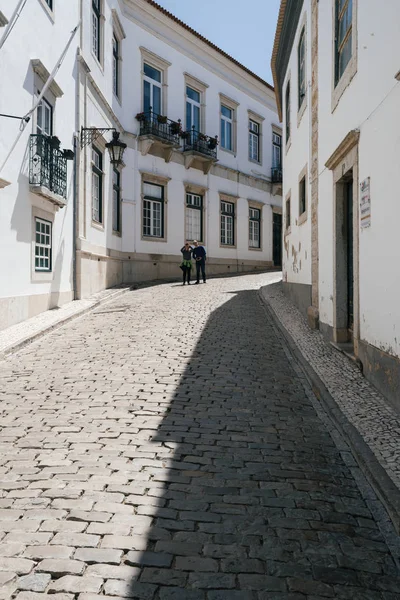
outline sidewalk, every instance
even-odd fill
[[[100,305],[114,299],[132,289],[131,286],[119,286],[101,291],[86,299],[78,300],[64,304],[62,307],[49,310],[8,328],[4,330],[0,331],[0,360],[10,353],[18,350],[27,344],[34,341],[49,331],[54,329]]]
[[[284,293],[281,282],[261,288],[260,294],[281,332],[287,340],[292,351],[300,360],[315,393],[324,404],[336,424],[342,431],[356,456],[360,466],[369,478],[376,492],[383,502],[397,529],[400,530],[400,416],[390,406],[382,395],[366,380],[353,362],[325,341],[321,333],[310,329],[304,317]]]

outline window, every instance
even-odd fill
[[[119,82],[120,76],[119,72],[120,50],[120,44],[115,34],[113,36],[113,90],[115,95],[119,98]]]
[[[51,222],[36,217],[35,222],[35,271],[52,271],[52,226]]]
[[[164,235],[164,186],[143,182],[143,193],[144,197],[143,204],[143,236],[155,237],[162,238]]]
[[[290,138],[291,132],[290,111],[290,104],[291,100],[290,95],[290,80],[287,84],[285,98],[285,107],[286,129],[286,144],[287,144]]]
[[[305,176],[300,180],[299,185],[299,216],[306,212],[306,178]]]
[[[335,85],[337,84],[344,72],[352,56],[352,28],[353,6],[352,0],[335,0],[336,5],[335,16]]]
[[[97,59],[100,61],[101,53],[101,0],[92,0],[92,50]]]
[[[234,231],[235,207],[234,203],[223,201],[221,201],[221,245],[234,246]]]
[[[290,195],[286,200],[286,211],[285,216],[286,220],[285,225],[286,225],[286,229],[289,229],[291,225],[291,202]]]
[[[162,115],[162,72],[148,64],[144,62],[144,103],[143,101],[144,112],[150,112],[150,109],[156,115]]]
[[[233,151],[233,110],[221,104],[221,147],[227,150]]]
[[[261,243],[260,232],[261,213],[260,209],[253,208],[249,207],[249,248],[260,248],[261,246],[260,241]]]
[[[281,151],[282,139],[281,135],[277,134],[278,133],[273,132],[272,138],[273,144],[273,155],[272,160],[273,162],[272,167],[275,169],[280,169],[281,167]]]
[[[259,154],[260,127],[259,123],[249,119],[249,156],[250,160],[255,160],[253,161],[259,162],[260,159]]]
[[[53,132],[53,109],[49,102],[43,98],[37,108],[37,133],[42,135],[51,136]],[[38,90],[38,96],[40,93]]]
[[[193,127],[195,131],[200,132],[201,128],[200,120],[201,100],[201,96],[199,92],[189,86],[186,86],[186,131],[191,131]]]
[[[187,193],[186,196],[186,240],[192,240],[203,241],[203,197],[197,194]]]
[[[113,225],[113,231],[121,232],[121,192],[120,181],[121,175],[119,171],[114,168],[113,171],[113,219],[112,217]]]
[[[103,223],[103,173],[102,169],[103,163],[103,155],[99,150],[94,147],[92,149],[92,220],[99,223]]]
[[[306,92],[306,77],[305,54],[305,28],[303,28],[300,37],[298,48],[298,109],[300,109],[302,105],[305,98]]]
[[[45,0],[46,4],[48,5],[51,10],[53,10],[53,0]]]

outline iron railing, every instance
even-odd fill
[[[217,152],[218,140],[217,136],[213,137],[207,136],[197,131],[196,131],[193,126],[192,130],[188,131],[182,133],[183,143],[184,144],[183,151],[195,151],[214,159],[218,158],[217,157]]]
[[[156,114],[151,109],[147,112],[140,113],[135,117],[140,123],[140,136],[151,135],[172,144],[180,145],[181,124],[180,120],[174,121],[164,116]]]
[[[32,134],[30,137],[29,160],[29,183],[32,185],[42,186],[65,199],[67,195],[67,160],[63,151],[59,149],[59,139],[41,134]]]
[[[271,179],[273,183],[282,183],[282,168],[280,167],[273,167],[271,170]]]

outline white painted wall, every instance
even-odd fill
[[[43,297],[52,293],[66,299],[72,288],[72,161],[68,163],[68,204],[54,215],[53,240],[53,276],[50,282],[32,282],[32,207],[35,206],[54,214],[53,204],[29,192],[28,177],[28,150],[30,133],[36,133],[36,117],[34,114],[0,176],[12,184],[0,190],[0,251],[3,258],[0,273],[0,328],[24,319],[41,310]],[[0,112],[21,116],[27,113],[33,105],[36,92],[35,76],[30,63],[31,59],[40,59],[50,73],[68,41],[71,31],[79,21],[78,0],[69,0],[68,5],[57,1],[53,19],[40,0],[26,4],[12,32],[0,51],[0,79],[2,83],[2,92],[0,96]],[[76,36],[55,80],[64,92],[64,96],[56,100],[54,116],[54,134],[60,138],[63,148],[72,148],[75,123],[74,107],[75,103],[75,58],[79,37]],[[20,121],[1,118],[0,129],[0,164],[4,160],[19,132]],[[17,0],[0,0],[0,9],[9,20],[18,3]],[[5,28],[0,28],[0,37],[4,32]],[[39,303],[35,302],[38,297],[42,299]]]
[[[310,150],[310,129],[311,125],[310,116],[311,55],[310,32],[311,23],[310,0],[305,0],[296,33],[286,75],[284,82],[282,98],[283,108],[283,134],[286,135],[286,89],[289,79],[291,88],[291,133],[289,142],[285,139],[283,147],[283,222],[284,226],[283,275],[283,280],[290,283],[311,284],[311,200],[310,171],[311,167]],[[298,47],[300,36],[304,26],[306,27],[306,105],[303,115],[298,109]],[[307,219],[299,224],[299,176],[307,164]],[[291,197],[291,222],[290,229],[286,231],[286,200],[289,193]]]
[[[393,78],[400,68],[400,40],[398,34],[398,24],[400,20],[400,4],[396,2],[382,2],[378,4],[372,0],[358,0],[358,62],[357,73],[341,98],[335,110],[331,113],[332,73],[332,11],[330,2],[319,2],[319,170],[321,174],[319,180],[320,295],[320,320],[331,325],[333,321],[332,291],[333,287],[333,196],[332,173],[324,168],[325,162],[351,129],[360,129],[359,154],[359,182],[371,177],[372,224],[370,228],[360,231],[359,249],[360,289],[360,338],[394,356],[400,356],[400,294],[398,224],[400,220],[400,202],[397,196],[399,167],[400,135],[398,108],[400,104],[400,83]]]

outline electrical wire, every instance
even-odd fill
[[[23,9],[24,8],[27,1],[28,0],[20,0],[19,4],[16,8],[12,16],[0,41],[0,49],[2,48],[12,31],[15,26],[17,21],[21,14]]]
[[[55,77],[62,64],[70,46],[75,35],[77,31],[80,26],[80,21],[77,26],[72,31],[68,42],[54,68],[52,72],[46,82],[37,100],[34,105],[22,119],[20,125],[20,131],[4,161],[0,167],[0,174],[11,156],[23,133],[26,126],[29,121],[32,114],[36,109],[40,103],[47,90],[51,84]]]

